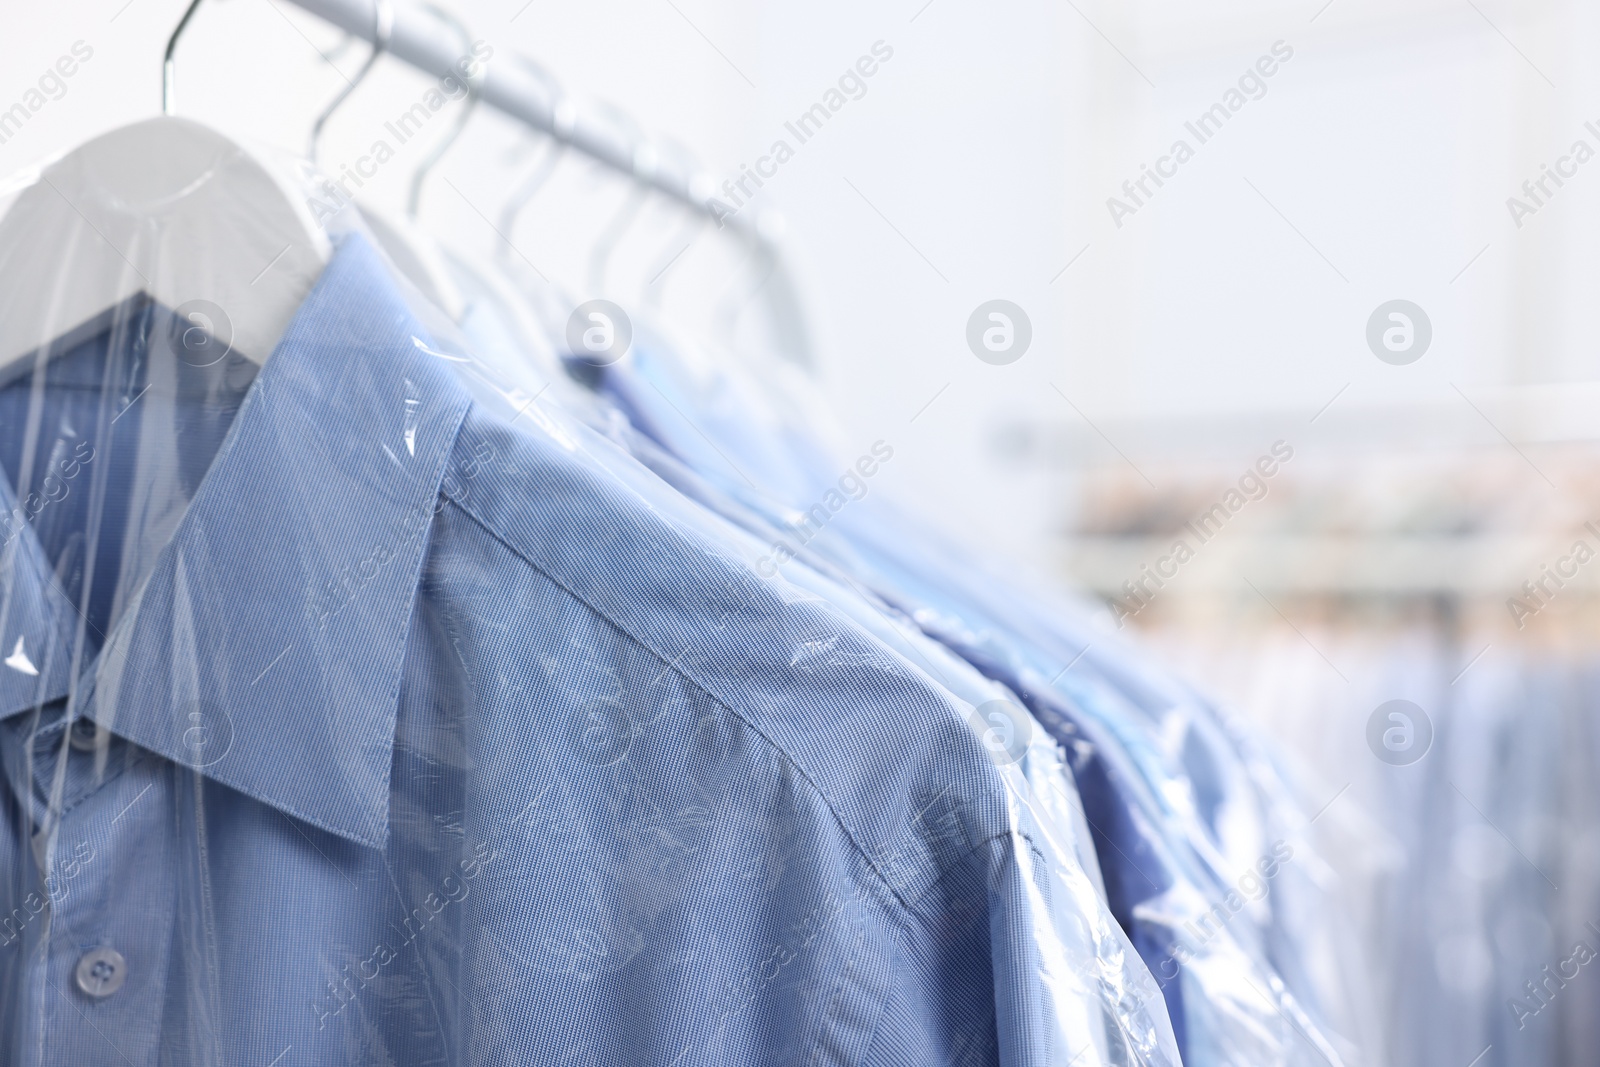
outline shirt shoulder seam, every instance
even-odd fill
[[[1015,835],[1028,842],[1030,848],[1037,852],[1037,846],[1026,832],[1018,828],[992,834],[976,843],[940,872],[940,876],[920,894],[908,909],[907,916],[912,924],[902,928],[895,938],[895,952],[897,956],[904,952],[904,939],[914,932],[927,933],[927,927],[921,918],[918,910],[922,901],[954,870],[979,851],[997,840]],[[865,1048],[863,1065],[881,1062],[872,1056],[885,1024],[888,1003],[893,994],[885,995]]]
[[[1039,856],[1044,856],[1037,844],[1025,830],[1014,827],[996,832],[979,840],[940,871],[939,877],[921,892],[910,905],[911,914],[915,916],[923,900],[947,877],[969,859],[996,841],[1004,839],[1017,838],[1026,843],[1030,851]]]
[[[846,838],[874,876],[908,915],[913,907],[890,881],[858,840],[829,795],[817,782],[807,767],[731,702],[716,693],[639,635],[626,627],[560,579],[543,568],[505,538],[462,500],[458,499],[446,489],[441,489],[442,496],[460,510],[491,537],[531,568],[548,579],[659,660],[669,670],[677,674],[733,715],[789,763],[823,802]],[[937,867],[938,879],[943,877],[945,870]]]

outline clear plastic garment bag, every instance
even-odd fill
[[[975,676],[943,681],[884,620],[816,573],[767,574],[758,542],[678,493],[580,420],[537,398],[547,383],[506,358],[481,359],[463,333],[398,277],[353,209],[319,225],[294,206],[305,165],[266,162],[193,123],[167,119],[111,133],[44,169],[0,218],[0,500],[7,518],[0,567],[0,1064],[753,1063],[1176,1064],[1175,1044],[1154,984],[1131,982],[1124,940],[1103,910],[1058,753],[1025,757],[1058,791],[1044,803],[1016,760],[972,727],[972,698],[997,691]]]
[[[1327,876],[1311,845],[1307,818],[1274,768],[1261,762],[1256,741],[1223,724],[1211,707],[1125,646],[1089,626],[1085,608],[1044,600],[986,572],[871,491],[870,481],[893,447],[851,461],[808,383],[780,364],[762,364],[758,374],[741,360],[720,359],[681,338],[643,329],[629,358],[605,367],[600,386],[644,433],[745,509],[761,514],[776,532],[762,563],[769,569],[795,557],[837,568],[882,597],[917,627],[1017,695],[1048,735],[1065,747],[1084,801],[1113,911],[1162,989],[1185,1064],[1314,1064],[1354,1062],[1358,1047],[1339,1033],[1352,1022],[1342,986],[1351,966],[1327,951],[1333,912],[1325,891],[1307,879]],[[1289,914],[1316,920],[1287,937],[1282,924]]]

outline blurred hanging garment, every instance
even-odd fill
[[[1035,901],[1030,923],[1041,978],[1055,995],[1043,1019],[1053,1045],[1078,1063],[1177,1063],[1176,1043],[1157,988],[1105,905],[1099,868],[1071,774],[1057,746],[1007,690],[985,678],[826,560],[789,560],[774,569],[769,551],[774,532],[759,515],[718,491],[629,425],[605,397],[583,390],[572,396],[562,389],[562,406],[623,446],[640,464],[618,456],[607,468],[653,509],[739,551],[782,596],[807,596],[827,603],[903,658],[903,669],[918,673],[957,703],[993,758],[1013,800],[1012,818],[1032,848],[1036,882],[1045,889]],[[507,332],[497,326],[489,307],[462,324],[472,344],[493,362],[511,364]],[[830,657],[840,654],[828,642],[808,642],[804,655]]]
[[[1280,804],[1288,795],[1271,768],[1249,763],[1268,783],[1252,781],[1240,749],[1208,707],[1067,614],[1013,589],[998,592],[992,579],[868,492],[864,481],[878,466],[845,465],[847,485],[826,447],[729,368],[644,330],[628,358],[590,374],[640,431],[777,532],[768,561],[797,558],[848,573],[853,586],[870,588],[917,626],[1017,695],[1068,754],[1094,837],[1109,905],[1163,990],[1186,1064],[1356,1062],[1356,1045],[1329,1026],[1347,1023],[1338,983],[1308,978],[1308,961],[1326,970],[1329,959],[1293,960],[1281,975],[1268,953],[1299,950],[1293,940],[1269,935],[1282,927],[1283,907],[1267,895],[1284,861],[1296,852],[1316,868],[1303,814],[1274,816],[1273,828],[1291,827],[1293,841],[1268,839],[1263,788]],[[1247,877],[1266,887],[1246,901],[1236,885]],[[785,400],[804,406],[800,383],[788,382]]]
[[[1520,1067],[1585,1062],[1600,1018],[1589,972],[1600,945],[1600,881],[1597,877],[1596,674],[1592,648],[1593,604],[1572,607],[1571,629],[1531,634],[1523,645],[1514,644],[1490,626],[1505,615],[1504,601],[1481,605],[1438,598],[1432,610],[1411,612],[1399,620],[1360,603],[1329,612],[1314,651],[1289,627],[1263,628],[1230,617],[1187,654],[1212,663],[1211,680],[1225,684],[1234,672],[1248,680],[1281,736],[1320,756],[1315,769],[1331,797],[1340,788],[1368,793],[1373,817],[1343,827],[1335,865],[1358,876],[1356,902],[1362,921],[1347,940],[1365,939],[1374,961],[1372,991],[1388,1062],[1444,1067],[1477,1058],[1481,1067]],[[1392,756],[1360,729],[1397,697],[1409,701],[1429,719],[1427,747]],[[1356,692],[1326,685],[1324,653],[1350,675]],[[1342,799],[1318,825],[1361,816]]]

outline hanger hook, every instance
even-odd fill
[[[678,261],[698,239],[705,217],[698,211],[691,210],[682,213],[683,223],[662,249],[656,261],[650,268],[650,276],[643,289],[642,302],[644,306],[653,309],[659,306],[664,286],[662,280],[668,269]],[[697,175],[703,173],[692,153],[676,139],[663,142],[662,148],[676,156],[685,165],[688,172]],[[700,178],[691,179],[691,189],[696,188]]]
[[[454,125],[441,141],[437,143],[413,173],[407,208],[408,217],[415,220],[419,212],[422,189],[429,173],[464,130],[479,97],[483,75],[478,73],[463,75],[467,95],[467,99]],[[470,51],[472,42],[470,32],[461,20],[446,10],[432,3],[425,3],[421,6],[456,30],[464,46],[464,54]]]
[[[175,115],[175,68],[174,55],[177,44],[181,36],[185,31],[201,0],[192,0],[170,37],[166,46],[163,62],[162,111],[164,115]]]
[[[388,47],[392,33],[394,20],[394,10],[390,0],[374,0],[374,38],[370,55],[353,79],[347,80],[347,84],[325,107],[313,124],[308,145],[308,157],[313,164],[317,163],[320,137],[326,123],[364,79]]]
[[[535,169],[502,208],[499,231],[506,238],[499,246],[501,257],[509,259],[512,251],[511,240],[517,218],[552,175],[564,154],[566,147],[564,143],[552,140]]]
[[[773,278],[778,268],[778,260],[774,252],[764,243],[753,243],[750,249],[749,258],[735,271],[731,280],[736,283],[742,274],[752,279],[753,283],[728,293],[719,304],[717,316],[731,342],[736,338],[739,324],[746,310]]]
[[[610,256],[621,239],[636,219],[650,192],[645,185],[635,185],[597,241],[591,253],[589,268],[589,284],[591,292],[598,295],[604,292],[605,276]]]
[[[699,233],[708,220],[699,211],[687,210],[681,213],[684,220],[683,224],[675,233],[669,243],[664,246],[653,267],[651,276],[646,284],[643,304],[650,308],[658,308],[664,287],[663,276],[688,250],[698,238]]]
[[[604,291],[605,276],[611,254],[637,218],[649,195],[650,188],[647,183],[654,175],[661,160],[656,146],[641,137],[635,137],[629,174],[634,184],[634,191],[622,204],[616,214],[591,251],[589,271],[589,282],[592,293],[599,294]],[[636,132],[637,128],[631,118],[613,110],[611,114]]]
[[[566,144],[559,136],[570,127],[574,107],[562,94],[560,87],[544,67],[528,57],[519,54],[513,57],[516,62],[544,84],[554,101],[553,110],[557,136],[548,140],[548,147],[536,167],[502,207],[500,219],[499,231],[506,239],[499,245],[499,255],[508,259],[514,247],[510,243],[518,217],[553,174],[565,152]]]
[[[588,283],[591,292],[597,295],[604,291],[604,282],[610,255],[637,216],[649,194],[648,181],[655,173],[659,163],[658,150],[643,135],[631,116],[607,103],[599,102],[589,106],[628,137],[631,145],[630,167],[623,173],[632,180],[634,191],[625,198],[592,249],[590,254]],[[576,106],[568,114],[575,119]]]

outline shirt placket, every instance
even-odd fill
[[[32,923],[27,942],[27,1009],[19,1063],[34,1067],[60,1063],[155,1066],[159,1051],[176,890],[170,813],[172,765],[104,732],[97,735],[92,722],[81,719],[71,727],[59,719],[41,724],[22,746],[8,745],[7,772],[14,785],[29,771],[34,832],[34,894],[45,903]],[[32,752],[32,767],[16,767],[18,747]]]

